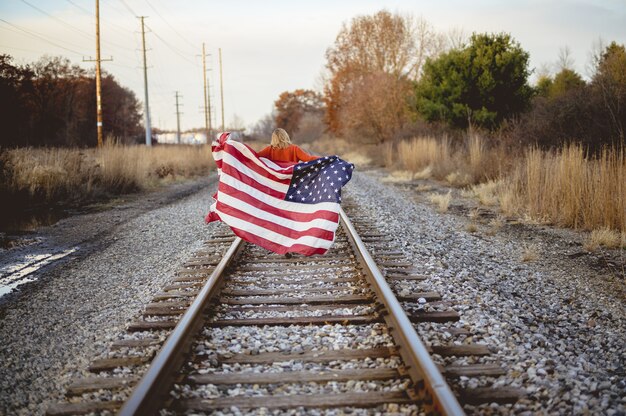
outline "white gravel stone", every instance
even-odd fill
[[[434,358],[442,364],[455,364],[497,361],[510,368],[506,376],[494,379],[478,378],[472,384],[481,385],[519,386],[527,389],[528,397],[513,405],[495,407],[498,413],[535,414],[626,414],[626,389],[625,366],[626,312],[624,305],[625,282],[608,271],[596,269],[579,257],[571,258],[572,245],[580,247],[582,238],[575,239],[576,232],[539,227],[506,225],[494,236],[471,234],[465,231],[466,218],[449,213],[440,214],[411,187],[381,184],[382,173],[374,171],[365,174],[355,174],[346,193],[359,205],[359,213],[378,221],[378,231],[394,237],[403,253],[410,258],[416,273],[428,277],[427,281],[404,281],[400,290],[421,291],[426,287],[441,294],[461,315],[461,321],[453,325],[468,328],[472,333],[472,341],[484,343],[496,350],[490,357]],[[468,341],[463,337],[445,336],[425,329],[426,325],[420,324],[415,326],[428,343],[438,344]],[[524,244],[535,243],[541,254],[536,262],[521,262],[520,257]],[[487,413],[495,411],[489,404],[476,407],[466,406],[467,413]]]

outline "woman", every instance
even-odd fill
[[[291,143],[289,136],[285,130],[281,128],[277,128],[272,132],[271,144],[258,153],[258,157],[264,157],[273,161],[282,162],[292,162],[309,161],[317,159],[318,157],[309,154],[296,145]]]

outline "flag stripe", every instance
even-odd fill
[[[332,244],[332,240],[323,239],[308,235],[301,236],[297,238],[291,238],[275,232],[271,229],[265,228],[225,213],[221,212],[218,207],[217,212],[222,220],[231,226],[258,236],[261,236],[265,239],[285,247],[290,247],[296,244],[302,244],[317,248],[329,248]]]
[[[291,174],[286,175],[282,174],[272,174],[269,170],[258,158],[252,159],[246,156],[233,146],[229,146],[228,152],[224,151],[223,159],[226,158],[231,157],[240,162],[240,166],[245,166],[249,172],[255,172],[255,176],[265,178],[276,182],[276,183],[288,186],[291,181]],[[259,164],[264,165],[262,167],[257,164]],[[287,175],[287,178],[283,177]]]
[[[244,222],[268,229],[273,230],[276,234],[296,240],[302,237],[313,237],[332,241],[334,238],[334,230],[329,230],[313,226],[300,226],[298,230],[282,225],[270,220],[252,215],[248,212],[234,207],[222,201],[218,198],[217,209],[218,215],[226,214],[239,219]]]
[[[252,184],[248,184],[240,181],[236,178],[224,172],[220,178],[220,186],[219,191],[223,185],[227,185],[245,193],[257,200],[268,205],[276,207],[279,209],[289,211],[295,213],[301,213],[308,214],[317,213],[322,214],[326,211],[337,213],[339,212],[339,207],[337,203],[328,202],[313,204],[302,204],[285,200],[262,192]],[[337,222],[339,217],[337,216]]]
[[[234,206],[238,204],[244,204],[251,207],[260,215],[264,212],[277,217],[294,222],[299,222],[305,224],[317,219],[326,221],[333,224],[338,222],[338,212],[323,210],[317,210],[311,213],[291,211],[287,208],[283,208],[279,205],[285,205],[287,204],[271,205],[257,199],[244,191],[235,188],[223,182],[220,186],[218,200],[222,197],[233,198],[228,204]],[[291,203],[290,205],[303,205]]]
[[[273,177],[282,182],[286,181],[287,184],[291,181],[293,166],[286,167],[284,168],[270,161],[273,166],[269,166],[258,158],[249,147],[245,145],[238,147],[228,144],[227,144],[224,151],[228,152],[244,163],[248,161],[254,165],[249,167],[259,171],[259,173],[268,175],[268,177]]]
[[[319,254],[320,255],[325,254],[329,247],[312,247],[302,244],[295,244],[289,247],[286,247],[264,238],[258,235],[247,232],[231,226],[231,228],[236,235],[246,241],[254,242],[256,244],[266,249],[279,254],[284,254],[288,252],[296,252],[308,256]]]
[[[270,182],[266,184],[261,183],[254,178],[249,176],[237,167],[229,164],[224,164],[220,178],[221,181],[223,176],[228,176],[238,182],[249,186],[249,187],[276,199],[283,200],[286,194],[286,190],[276,189],[272,186],[275,182]]]

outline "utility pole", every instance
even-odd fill
[[[209,86],[207,76],[206,62],[205,43],[203,43],[202,46],[203,77],[204,91],[204,103],[205,123],[207,143],[211,143],[211,132],[212,128],[211,121],[211,108],[209,92]]]
[[[180,122],[180,114],[181,114],[179,110],[179,100],[178,100],[180,96],[178,91],[175,92],[176,106],[177,128],[177,143],[180,144],[181,142]]]
[[[145,33],[144,18],[147,16],[139,16],[141,21],[142,41],[144,72],[144,88],[145,92],[144,113],[146,140],[146,146],[152,146],[151,133],[151,128],[149,108],[148,91],[147,68],[146,48],[145,41]]]
[[[219,48],[219,54],[220,76],[220,81],[221,103],[221,129],[223,132],[225,127],[224,116],[224,101],[223,86],[222,59],[222,55],[221,48]]]
[[[97,143],[98,147],[102,147],[103,143],[103,122],[102,113],[101,90],[101,61],[112,61],[112,58],[106,59],[101,59],[100,46],[100,36],[99,13],[99,0],[95,0],[96,33],[96,59],[83,59],[83,62],[96,62],[96,72],[95,76],[96,80],[96,95],[97,125]]]

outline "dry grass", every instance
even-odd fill
[[[433,186],[429,185],[425,185],[421,184],[423,185],[419,185],[413,189],[417,192],[427,192],[432,190],[433,188]]]
[[[465,225],[465,230],[469,233],[474,233],[478,231],[478,227],[476,223],[472,222],[470,222]]]
[[[476,185],[471,187],[471,191],[474,197],[478,199],[479,203],[486,206],[494,206],[498,204],[498,191],[501,186],[501,182],[497,181],[490,180],[490,181]]]
[[[507,169],[510,162],[503,148],[491,148],[487,146],[485,140],[477,135],[471,135],[466,142],[453,147],[450,140],[446,138],[436,139],[432,137],[419,137],[399,142],[395,145],[385,144],[379,151],[386,166],[396,166],[409,171],[418,172],[428,168],[435,179],[445,180],[453,186],[461,187],[498,177],[503,170]]]
[[[614,230],[607,228],[603,228],[601,229],[593,230],[583,245],[583,248],[588,251],[592,252],[596,250],[601,246],[608,248],[626,247],[626,233],[620,233]]]
[[[510,208],[514,199],[530,217],[536,220],[546,220],[563,226],[593,230],[606,228],[626,233],[626,150],[605,149],[598,158],[587,157],[579,145],[570,145],[555,152],[547,152],[536,149],[529,150],[519,170],[512,175],[500,198],[501,204]]]
[[[152,187],[164,182],[206,174],[214,165],[209,146],[157,146],[150,148],[143,146],[122,146],[109,143],[99,149],[45,149],[23,148],[4,151],[0,157],[1,161],[4,166],[2,173],[2,193],[9,197],[14,197],[23,204],[73,203]]]
[[[497,217],[492,219],[489,223],[489,228],[486,232],[487,235],[492,236],[496,235],[502,228],[504,226],[505,222],[504,218],[500,216]]]
[[[499,146],[487,146],[485,140],[474,134],[461,146],[452,146],[449,140],[423,137],[388,145],[382,150],[385,163],[418,174],[413,178],[428,177],[447,181],[451,186],[464,187],[474,184],[470,192],[482,205],[499,206],[502,213],[508,216],[526,218],[532,222],[555,224],[562,226],[590,230],[606,228],[626,233],[626,149],[606,148],[598,157],[588,157],[580,145],[569,145],[555,151],[545,151],[534,148],[527,150],[525,154],[516,153]]]
[[[381,181],[388,183],[404,183],[412,181],[414,177],[414,173],[409,171],[403,170],[405,171],[392,171],[389,175],[382,178]]]
[[[437,206],[437,210],[442,213],[447,211],[449,207],[451,200],[451,191],[446,194],[442,194],[432,193],[428,195],[428,200]]]
[[[539,257],[539,253],[537,245],[532,243],[530,244],[523,244],[522,248],[522,252],[520,256],[520,260],[523,262],[527,262],[536,261]]]

